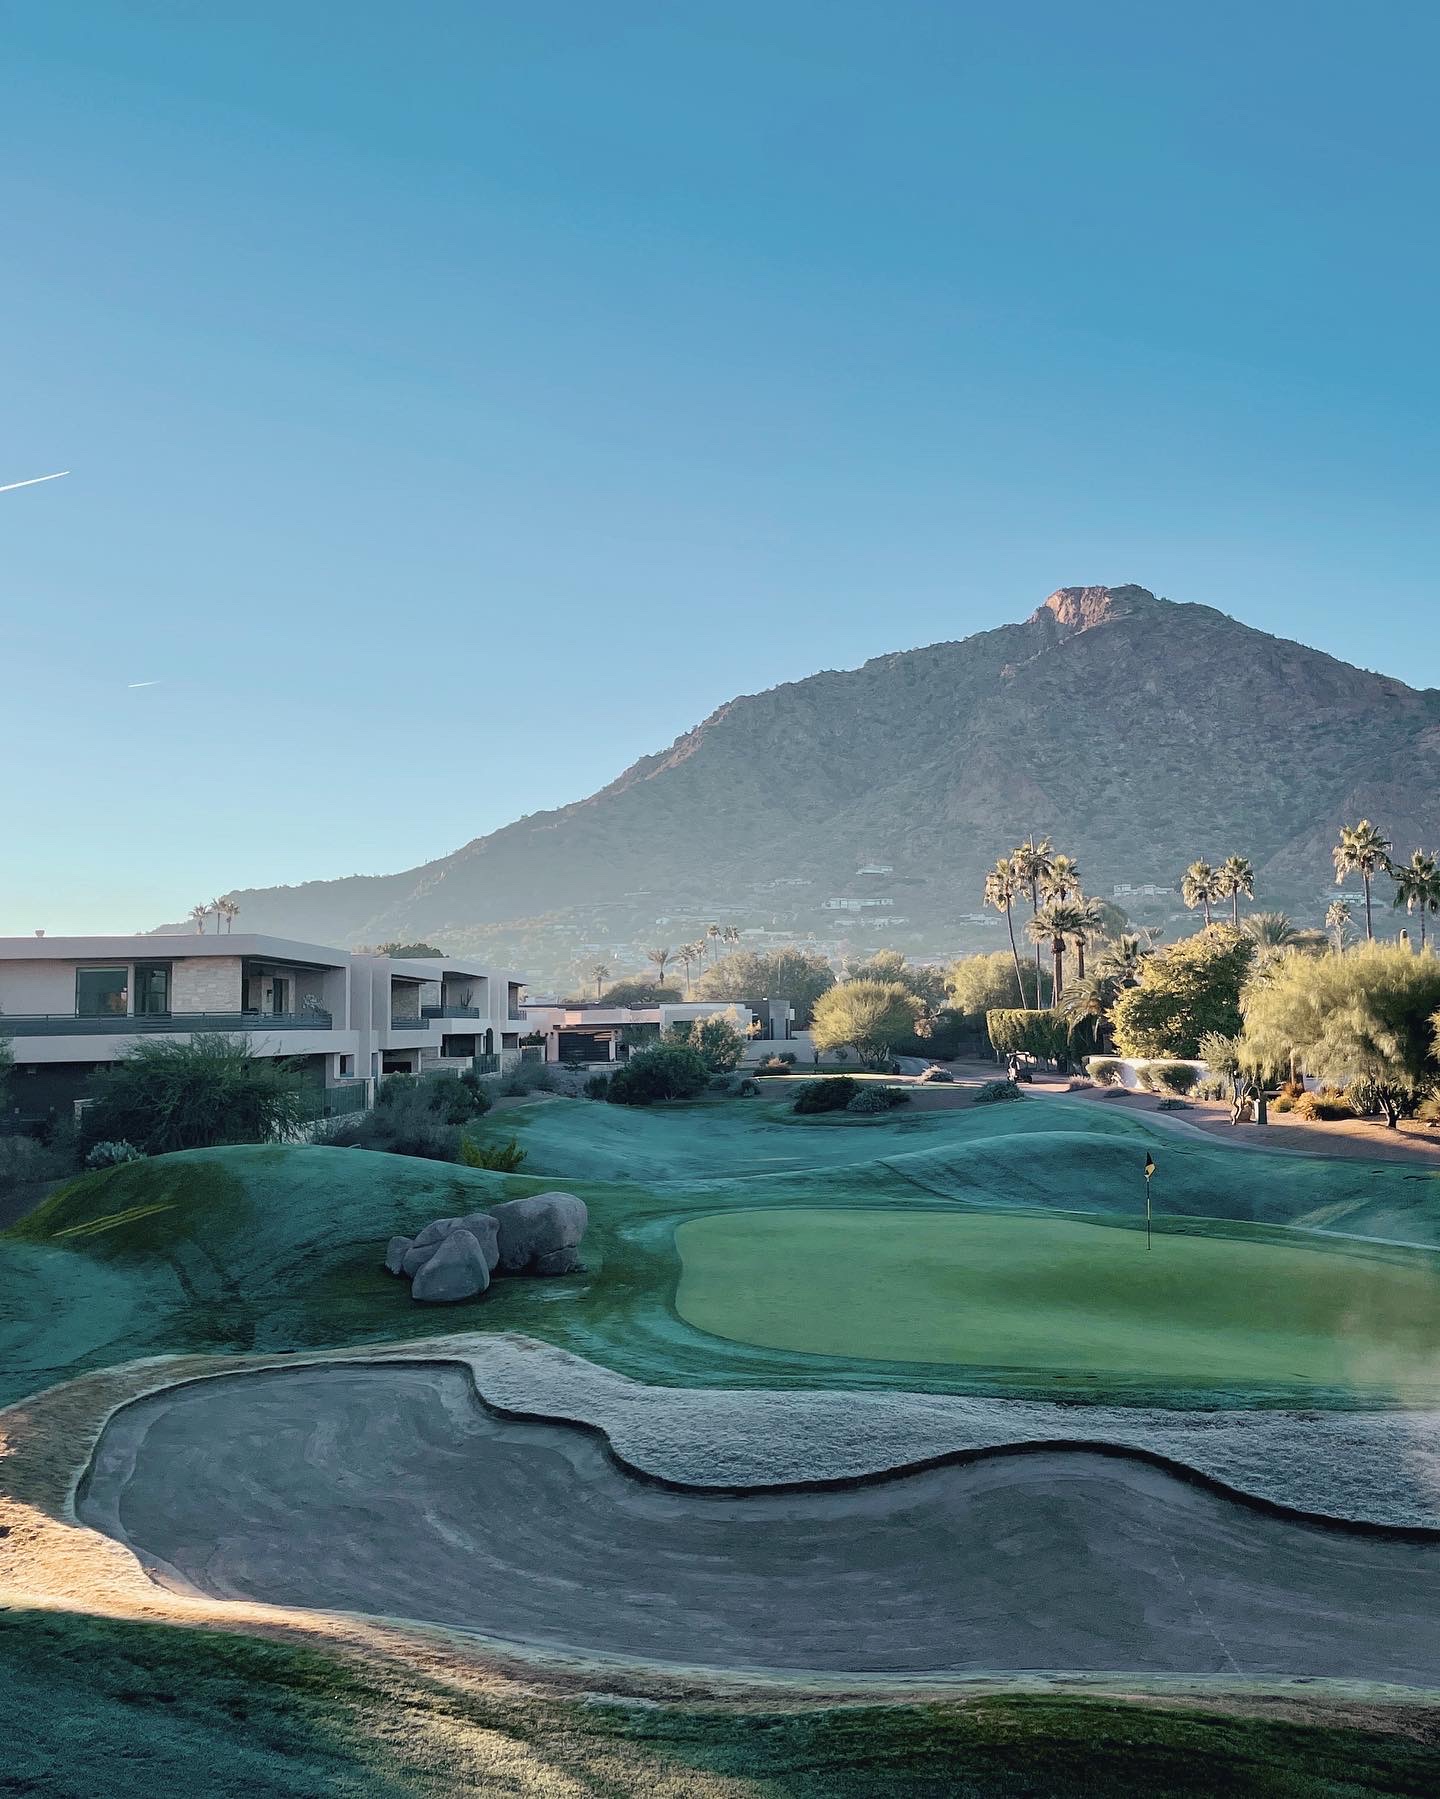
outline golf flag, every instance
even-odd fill
[[[1144,1168],[1146,1204],[1147,1250],[1152,1247],[1151,1181],[1157,1167],[1151,1154],[1147,1149]]]

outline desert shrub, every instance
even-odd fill
[[[1091,1079],[1100,1086],[1112,1086],[1122,1083],[1123,1069],[1121,1062],[1111,1058],[1093,1057],[1087,1060],[1086,1069]]]
[[[954,1083],[955,1077],[950,1070],[936,1066],[932,1066],[922,1071],[918,1079],[920,1083],[928,1084],[939,1083]]]
[[[89,1171],[96,1171],[144,1159],[142,1152],[126,1140],[103,1140],[93,1145],[84,1158],[84,1168]]]
[[[1191,1092],[1199,1079],[1199,1072],[1193,1065],[1183,1062],[1167,1061],[1154,1064],[1151,1071],[1159,1090],[1174,1096],[1183,1096]]]
[[[886,1112],[898,1106],[910,1103],[910,1096],[902,1091],[889,1087],[870,1085],[861,1088],[847,1103],[845,1109],[848,1113],[863,1114],[874,1114]]]
[[[1192,1091],[1192,1098],[1214,1101],[1224,1100],[1230,1096],[1228,1083],[1224,1080],[1216,1077],[1210,1077],[1198,1081]]]
[[[633,1055],[611,1075],[606,1096],[613,1103],[641,1106],[664,1101],[694,1098],[704,1091],[710,1074],[703,1057],[695,1048],[679,1044],[661,1043]]]
[[[1299,1099],[1307,1090],[1302,1080],[1288,1079],[1280,1084],[1279,1096],[1290,1098],[1292,1101]]]
[[[139,1039],[96,1078],[97,1098],[84,1109],[77,1133],[82,1154],[102,1141],[128,1141],[145,1155],[228,1144],[265,1142],[290,1135],[305,1115],[300,1079],[289,1063],[252,1054],[246,1038],[198,1032],[187,1040]]]
[[[758,1096],[760,1089],[757,1081],[747,1076],[741,1078],[735,1085],[733,1089],[734,1096],[742,1098],[752,1098]]]
[[[19,1135],[0,1136],[0,1193],[11,1192],[20,1187],[58,1179],[74,1172],[73,1157],[60,1147],[46,1143],[35,1137]]]
[[[1415,1117],[1427,1125],[1440,1124],[1440,1098],[1435,1095],[1431,1095],[1422,1100],[1416,1108]]]
[[[798,1114],[812,1114],[843,1110],[860,1089],[855,1077],[840,1075],[805,1082],[796,1092],[793,1110]]]
[[[506,1073],[500,1084],[500,1093],[505,1096],[518,1097],[537,1091],[553,1091],[555,1087],[554,1075],[546,1062],[523,1058],[518,1064]]]
[[[442,1074],[420,1076],[398,1074],[387,1077],[380,1085],[376,1100],[376,1110],[388,1111],[392,1108],[413,1108],[420,1112],[427,1112],[449,1124],[462,1125],[490,1110],[491,1100],[475,1076],[468,1073],[460,1078]]]
[[[610,1081],[608,1074],[597,1073],[590,1076],[585,1083],[583,1091],[585,1097],[594,1100],[605,1100],[608,1096]]]
[[[486,1145],[478,1144],[466,1137],[461,1138],[459,1146],[459,1159],[465,1166],[507,1173],[514,1173],[525,1160],[528,1152],[519,1146],[517,1139],[512,1136],[506,1144]]]
[[[1286,1092],[1282,1091],[1271,1104],[1271,1109],[1278,1113],[1284,1114],[1293,1111],[1297,1103],[1295,1097]]]
[[[1135,1065],[1133,1070],[1137,1086],[1142,1091],[1153,1093],[1157,1091],[1158,1085],[1153,1065],[1140,1063]]]
[[[743,1055],[745,1041],[730,1019],[721,1014],[701,1019],[678,1021],[667,1029],[660,1041],[693,1047],[701,1054],[710,1070],[717,1073],[728,1073],[738,1067]]]
[[[1315,1092],[1306,1092],[1297,1100],[1292,1103],[1296,1116],[1311,1121],[1332,1122],[1356,1116],[1356,1109],[1348,1097],[1337,1089],[1326,1088]]]
[[[786,1075],[792,1072],[795,1058],[772,1055],[763,1059],[752,1071],[757,1076],[769,1077]]]
[[[974,1103],[993,1103],[1018,1099],[1022,1097],[1018,1084],[1008,1080],[994,1080],[985,1083],[978,1088],[974,1095]]]
[[[1170,1095],[1160,1100],[1157,1110],[1167,1112],[1192,1109],[1187,1101],[1175,1095]]]

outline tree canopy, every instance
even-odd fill
[[[909,962],[902,953],[893,949],[882,949],[874,952],[866,959],[852,963],[846,967],[846,979],[899,983],[920,1000],[928,1013],[935,1013],[946,1004],[946,975],[941,968]]]
[[[982,1014],[998,1008],[1049,1006],[1054,981],[1048,970],[1035,968],[1032,963],[1021,963],[1018,970],[1022,993],[1016,992],[1017,970],[1009,951],[997,951],[964,957],[951,965],[946,980],[952,1006],[963,1013]]]
[[[898,982],[856,980],[843,982],[827,990],[816,1003],[810,1029],[816,1049],[822,1052],[853,1046],[864,1062],[871,1065],[887,1061],[897,1044],[912,1036],[923,1009],[921,1001]]]
[[[252,1054],[246,1038],[198,1032],[187,1040],[139,1039],[99,1076],[96,1101],[84,1109],[80,1129],[81,1148],[106,1140],[126,1140],[145,1154],[274,1140],[292,1130],[303,1115],[299,1078],[286,1063]]]
[[[1281,958],[1246,994],[1241,1053],[1247,1067],[1265,1076],[1286,1067],[1293,1053],[1317,1079],[1343,1086],[1359,1082],[1371,1086],[1392,1127],[1408,1104],[1440,1083],[1440,1063],[1436,1056],[1435,1015],[1440,1009],[1440,958],[1416,955],[1402,946],[1368,943],[1340,955],[1309,957],[1292,953]]]
[[[820,956],[786,948],[771,952],[739,950],[716,962],[701,978],[696,987],[698,998],[714,1000],[753,1000],[761,998],[783,999],[795,1006],[796,1024],[803,1028],[810,1020],[816,1000],[836,983],[828,963]]]
[[[1144,959],[1137,984],[1120,993],[1114,1004],[1112,1019],[1116,1046],[1126,1056],[1195,1058],[1199,1054],[1200,1039],[1207,1031],[1234,1036],[1241,1025],[1240,995],[1256,952],[1252,942],[1229,926],[1216,926],[1162,949]]]
[[[659,985],[641,976],[618,981],[606,988],[600,997],[600,1004],[616,1007],[651,1007],[666,1003],[680,1003],[684,997],[679,989]]]

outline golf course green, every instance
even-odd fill
[[[1433,1395],[1440,1380],[1440,1270],[1435,1260],[1357,1243],[1160,1231],[1148,1250],[1144,1231],[1101,1222],[1013,1213],[790,1208],[704,1216],[685,1221],[675,1234],[683,1268],[675,1305],[685,1322],[721,1338],[800,1354],[1087,1374],[1201,1386],[1352,1387],[1411,1398]]]
[[[502,1114],[527,1156],[512,1176],[370,1151],[307,1145],[232,1146],[156,1157],[77,1178],[0,1236],[0,1405],[90,1369],[161,1353],[278,1351],[412,1338],[457,1328],[530,1334],[636,1380],[664,1386],[877,1388],[1188,1404],[1436,1404],[1440,1384],[1440,1177],[1427,1169],[1246,1150],[1166,1130],[1120,1104],[1064,1099],[809,1120],[769,1095],[635,1109],[566,1098],[532,1101]],[[500,1281],[480,1303],[444,1312],[418,1305],[380,1267],[386,1241],[428,1222],[550,1187],[578,1193],[590,1209],[582,1272],[552,1281]],[[1143,1250],[1145,1154],[1154,1154],[1155,1248]]]

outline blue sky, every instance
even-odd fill
[[[402,868],[597,786],[737,693],[1022,617],[1058,584],[1135,581],[1425,685],[1440,685],[1437,566],[1436,152],[1432,92],[1440,19],[1433,5],[966,5],[942,0],[367,4],[74,0],[3,5],[0,483],[67,467],[69,479],[0,496],[4,665],[1,930],[141,928],[231,886]]]

